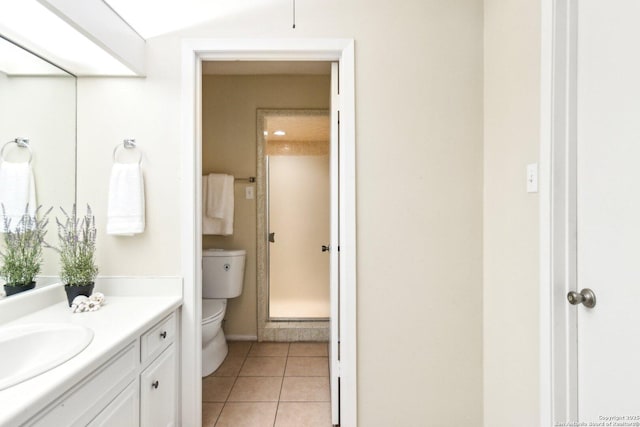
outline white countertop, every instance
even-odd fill
[[[0,391],[0,426],[16,426],[26,421],[121,350],[127,344],[132,342],[149,328],[180,306],[182,302],[181,296],[114,296],[106,295],[106,303],[96,312],[75,313],[71,312],[66,301],[56,303],[50,306],[18,318],[1,326],[6,326],[29,323],[54,322],[70,323],[84,326],[93,330],[94,337],[91,343],[80,353],[68,361],[40,375],[4,390]]]

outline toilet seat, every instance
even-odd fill
[[[226,306],[226,300],[222,299],[202,299],[202,324],[212,323],[210,322],[220,321],[224,314]]]

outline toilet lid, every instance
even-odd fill
[[[203,299],[202,304],[202,318],[203,322],[206,322],[214,320],[219,316],[223,315],[225,308],[226,304],[226,300],[222,299]]]
[[[246,256],[246,250],[240,249],[203,249],[202,256],[205,257],[225,257]]]

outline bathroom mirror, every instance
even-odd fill
[[[4,148],[2,161],[15,162],[25,162],[32,156],[31,165],[35,182],[36,204],[42,206],[41,213],[53,206],[50,216],[46,241],[54,245],[58,244],[55,216],[60,214],[59,207],[70,208],[75,201],[76,184],[76,78],[72,75],[15,44],[0,34],[0,145]],[[58,253],[51,249],[43,249],[44,260],[40,274],[36,282],[36,288],[57,282],[59,271]],[[29,139],[29,149],[11,142],[17,138]],[[4,247],[3,240],[0,247]]]

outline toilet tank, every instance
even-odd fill
[[[203,250],[202,279],[202,298],[233,298],[237,297],[241,294],[243,285],[246,251],[242,250],[207,249]]]

